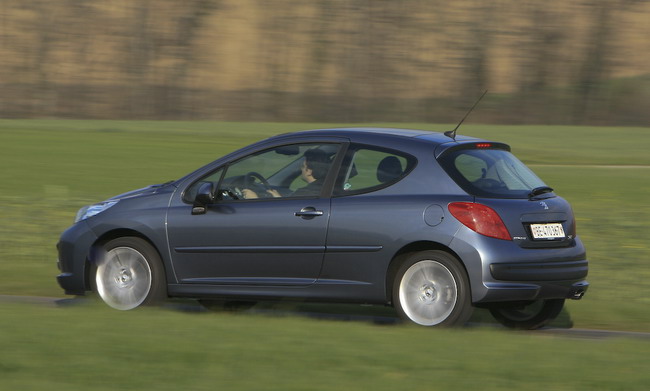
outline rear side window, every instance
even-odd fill
[[[500,149],[472,149],[456,149],[443,154],[440,161],[447,173],[470,195],[493,198],[528,198],[529,193],[535,188],[546,186],[543,181],[509,151]]]
[[[397,151],[366,146],[353,145],[349,150],[341,169],[334,191],[334,196],[339,196],[365,193],[378,190],[396,183],[410,172],[415,165],[415,157]]]

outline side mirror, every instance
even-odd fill
[[[213,183],[209,182],[205,182],[199,186],[195,199],[192,210],[193,215],[206,213],[206,209],[207,205],[214,203],[215,200],[213,190]]]

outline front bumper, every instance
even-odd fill
[[[59,284],[64,290],[66,294],[75,295],[83,295],[88,289],[86,282],[86,274],[87,260],[93,245],[96,241],[97,237],[85,222],[79,222],[66,230],[62,235],[57,245],[58,255],[57,265],[61,273],[56,277]]]

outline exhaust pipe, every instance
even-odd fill
[[[569,298],[573,300],[580,300],[584,295],[586,290],[584,289],[578,289],[574,291],[573,292]]]

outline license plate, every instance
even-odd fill
[[[565,238],[565,234],[561,223],[546,223],[544,224],[531,224],[530,226],[532,235],[534,239],[552,239]]]

